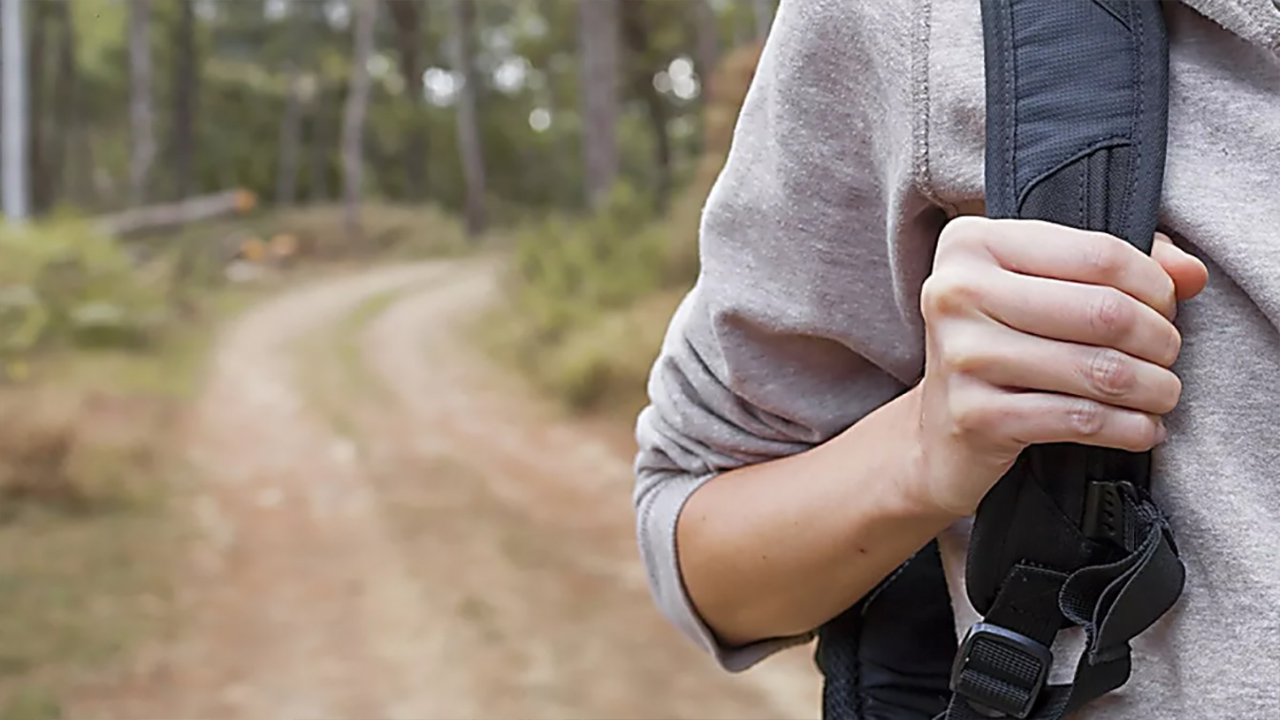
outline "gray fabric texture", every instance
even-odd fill
[[[683,590],[675,548],[675,522],[686,499],[702,482],[725,470],[803,451],[827,440],[919,380],[923,367],[923,325],[917,303],[941,227],[954,215],[981,213],[984,136],[982,39],[978,3],[968,0],[783,0],[735,132],[730,157],[703,210],[700,278],[673,318],[649,382],[650,404],[638,417],[635,501],[639,547],[656,601],[670,621],[729,671],[740,671],[809,635],[729,649],[716,643]],[[1154,486],[1157,500],[1170,515],[1188,570],[1187,588],[1175,609],[1135,641],[1134,676],[1124,688],[1091,705],[1081,717],[1104,720],[1262,718],[1280,715],[1280,253],[1280,9],[1270,0],[1189,0],[1168,4],[1171,40],[1170,142],[1160,229],[1208,264],[1209,288],[1179,310],[1184,349],[1175,368],[1185,385],[1180,407],[1167,418],[1171,439],[1155,451]],[[968,526],[962,521],[940,537],[961,632],[976,619],[964,593],[963,572]],[[1071,669],[1074,638],[1067,635],[1057,649],[1059,670]]]

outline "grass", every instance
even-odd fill
[[[112,666],[165,628],[172,616],[172,578],[187,529],[171,509],[184,491],[186,478],[176,449],[184,407],[197,391],[217,325],[261,296],[265,289],[226,288],[203,298],[201,313],[146,350],[52,348],[33,357],[31,375],[21,384],[0,388],[0,719],[43,720],[61,717],[63,700],[79,681]]]
[[[372,205],[365,207],[365,237],[357,247],[345,244],[337,207],[307,208],[194,226],[176,234],[136,240],[134,246],[144,254],[182,269],[172,293],[151,298],[170,313],[148,343],[127,347],[82,347],[60,335],[22,350],[20,382],[0,381],[0,720],[47,720],[63,716],[64,701],[80,681],[111,669],[173,621],[174,563],[181,563],[188,526],[174,507],[183,499],[189,480],[180,454],[182,418],[201,383],[216,333],[223,321],[284,287],[345,271],[352,265],[450,255],[469,249],[453,220],[432,209]],[[222,269],[246,237],[268,238],[283,233],[297,236],[302,253],[289,268],[247,285],[223,283]],[[359,329],[396,298],[389,294],[368,299],[334,331],[332,345],[341,384],[377,391],[361,372],[356,339]],[[30,243],[7,250],[4,260],[29,258],[29,277],[40,277],[43,243]],[[85,255],[85,268],[133,280],[146,273],[110,264],[118,258]],[[75,281],[62,286],[68,303],[79,302]]]
[[[668,321],[683,295],[681,290],[670,289],[651,293],[624,308],[598,312],[574,323],[552,342],[538,339],[536,328],[523,313],[509,305],[500,306],[486,313],[470,329],[474,341],[501,362],[516,369],[539,391],[556,399],[573,411],[600,414],[630,420],[646,402],[645,382],[650,367],[659,350]]]
[[[306,365],[301,374],[301,379],[312,402],[334,431],[348,440],[360,444],[354,421],[350,416],[349,398],[376,396],[383,399],[389,393],[386,387],[370,374],[361,357],[360,338],[364,329],[396,301],[410,292],[412,288],[398,288],[372,295],[362,301],[338,322],[325,331],[303,339],[297,355],[320,359]]]
[[[726,159],[737,115],[753,76],[761,47],[754,45],[729,54],[717,71],[706,119],[705,149],[692,182],[673,203],[667,217],[649,217],[650,203],[624,186],[617,187],[608,204],[590,217],[551,218],[518,234],[504,283],[507,301],[483,317],[473,330],[477,342],[500,360],[515,368],[537,387],[572,410],[631,419],[646,401],[645,382],[675,308],[698,276],[698,231],[703,205]]]

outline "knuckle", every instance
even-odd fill
[[[1089,233],[1090,237],[1088,242],[1082,244],[1084,251],[1084,261],[1089,272],[1094,278],[1105,281],[1113,280],[1123,273],[1126,262],[1123,245],[1113,237],[1102,233]]]
[[[1118,341],[1130,331],[1135,320],[1135,313],[1131,304],[1123,293],[1118,290],[1106,288],[1096,294],[1089,312],[1089,318],[1091,327],[1101,340],[1108,342]]]
[[[989,219],[978,216],[963,215],[950,220],[943,228],[939,235],[939,249],[965,245],[981,241],[988,231]]]
[[[1183,341],[1181,333],[1175,328],[1171,328],[1167,337],[1163,366],[1170,367],[1175,363],[1180,355]]]
[[[1177,406],[1180,401],[1183,385],[1180,378],[1170,372],[1167,389],[1161,393],[1156,410],[1157,414],[1162,415],[1172,412]]]
[[[1107,398],[1121,397],[1132,391],[1136,382],[1136,374],[1124,354],[1109,348],[1103,348],[1092,352],[1086,368],[1087,378],[1092,389],[1098,394]]]
[[[982,343],[976,340],[970,332],[953,333],[944,341],[938,343],[939,351],[939,360],[945,371],[950,374],[977,375],[990,364],[990,358]]]
[[[988,402],[984,402],[979,393],[970,390],[953,392],[950,398],[950,411],[952,425],[957,436],[963,438],[983,437],[989,433],[994,421],[993,412]]]
[[[1098,436],[1103,430],[1105,426],[1105,409],[1101,404],[1087,399],[1077,398],[1070,402],[1065,412],[1067,425],[1070,431],[1080,437],[1089,438]]]
[[[1158,444],[1158,435],[1159,421],[1153,418],[1143,423],[1132,433],[1123,438],[1121,445],[1121,449],[1133,452],[1144,452],[1153,448]]]
[[[926,279],[921,289],[921,310],[926,320],[933,318],[962,315],[980,304],[981,291],[975,284],[966,280],[957,272],[935,272]]]

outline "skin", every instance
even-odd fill
[[[704,621],[727,646],[809,632],[854,603],[915,551],[955,521],[973,513],[981,499],[1030,443],[1071,442],[1136,451],[1148,450],[1165,439],[1161,417],[1177,405],[1182,385],[1171,369],[1182,342],[1173,324],[1177,302],[1195,297],[1207,284],[1206,266],[1158,234],[1150,257],[1118,238],[1038,221],[961,217],[948,224],[941,234],[932,274],[923,287],[921,306],[927,329],[925,373],[920,383],[829,441],[803,453],[723,473],[702,486],[687,502],[677,523],[678,557],[687,592]]]

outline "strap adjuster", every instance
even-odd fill
[[[1050,649],[1036,640],[997,625],[979,622],[971,627],[964,638],[952,669],[950,688],[952,692],[965,699],[975,712],[987,717],[998,718],[1011,717],[1024,719],[1030,716],[1045,685],[1053,658]]]

